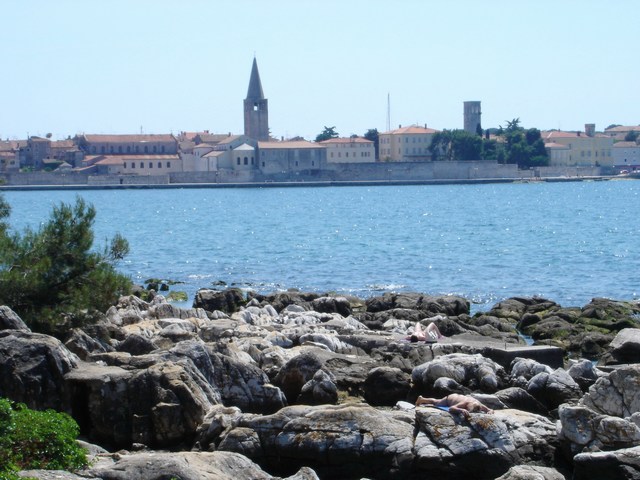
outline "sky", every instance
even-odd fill
[[[612,124],[640,125],[640,63],[636,54],[640,38],[637,0],[539,0],[535,1],[325,0],[108,0],[3,0],[0,34],[0,139],[19,139],[51,133],[55,140],[82,133],[173,133],[208,130],[217,133],[243,133],[243,100],[246,96],[253,59],[257,59],[264,92],[269,104],[269,126],[274,138],[301,136],[312,141],[327,125],[343,136],[415,124],[441,129],[463,128],[463,101],[482,101],[482,127],[497,127],[517,117],[525,128],[583,130],[585,123],[595,123],[598,131]]]

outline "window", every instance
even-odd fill
[[[315,166],[315,161],[312,161],[311,164],[313,166]]]
[[[263,169],[265,167],[265,163],[263,160],[262,165]]]
[[[254,158],[252,155],[251,160],[251,165],[254,165],[255,163]]]
[[[144,168],[144,162],[140,162],[140,168]]]
[[[244,165],[248,165],[248,157],[244,157]]]
[[[237,165],[240,165],[241,163],[241,158],[239,157],[237,157]]]
[[[125,170],[127,167],[127,162],[124,162],[123,167]]]
[[[150,169],[153,168],[153,163],[151,162],[149,162],[149,167]]]
[[[136,165],[135,167],[135,162],[132,162],[131,167],[133,169],[135,169]]]
[[[295,163],[296,168],[297,167],[299,166],[299,162],[297,160]]]
[[[118,146],[118,153],[122,153],[123,151],[123,150],[122,146]]]
[[[165,153],[165,146],[163,146],[165,145],[161,146],[161,153]]]
[[[139,146],[137,145],[135,145],[135,152],[138,153],[139,151]]]
[[[101,146],[101,153],[105,153],[105,146]]]
[[[127,146],[126,148],[126,152],[129,153],[131,152],[131,146]]]
[[[144,153],[148,153],[148,147],[146,144],[144,147]]]
[[[159,160],[157,166],[158,168],[162,168],[162,164]]]
[[[110,146],[110,150],[109,148],[110,153],[114,153],[114,147],[112,146]]]
[[[158,148],[154,145],[152,148],[152,152],[155,153],[156,153],[157,149]]]
[[[167,168],[170,168],[171,167],[171,163],[172,162],[168,161],[166,163]]]

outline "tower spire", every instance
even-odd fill
[[[259,74],[256,57],[254,56],[250,79],[247,95],[247,100],[264,100],[264,95]]]
[[[268,141],[270,137],[268,122],[268,101],[264,96],[257,64],[257,60],[254,56],[247,96],[244,102],[244,132],[246,136],[259,141]]]

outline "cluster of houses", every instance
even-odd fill
[[[33,136],[25,140],[0,140],[0,174],[29,170],[75,171],[93,175],[160,175],[181,172],[251,172],[260,172],[263,176],[319,171],[330,165],[387,162],[431,162],[429,146],[437,130],[416,125],[402,127],[379,134],[377,143],[361,137],[333,138],[319,142],[312,142],[301,139],[287,141],[271,138],[268,123],[268,102],[263,93],[256,62],[254,58],[247,97],[244,101],[244,133],[239,135],[204,132],[182,132],[178,134],[82,134],[66,140],[54,140]],[[549,157],[549,166],[598,166],[630,171],[640,170],[640,144],[635,141],[627,141],[630,132],[640,133],[640,126],[616,126],[597,133],[594,124],[586,124],[584,132],[543,131],[542,135]],[[480,102],[465,102],[464,129],[474,133],[480,127]]]

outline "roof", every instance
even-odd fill
[[[540,133],[542,138],[546,143],[549,140],[556,138],[556,139],[563,138],[611,138],[607,135],[601,134],[596,134],[592,136],[588,136],[585,132],[577,132],[555,131],[545,131]]]
[[[640,133],[640,126],[618,126],[614,127],[605,129],[605,132],[610,133],[625,133],[631,131],[639,131]]]
[[[374,142],[370,140],[366,139],[362,137],[342,137],[338,138],[333,138],[319,142],[317,143],[326,144],[339,144],[360,143],[373,144]]]
[[[246,100],[264,100],[264,95],[258,70],[257,61],[254,56],[251,73],[249,85]]]
[[[225,151],[219,151],[221,150],[215,151],[215,150],[203,155],[203,158],[209,158],[221,156],[227,154],[227,152]]]
[[[243,143],[243,144],[235,148],[234,151],[252,151],[256,150],[252,146],[245,143]]]
[[[202,143],[192,146],[193,149],[200,148],[214,148],[213,145],[207,144],[209,143]]]
[[[201,143],[217,144],[231,136],[228,134],[216,134],[204,133],[197,135]]]
[[[555,143],[553,142],[548,142],[550,143],[545,143],[545,147],[547,148],[554,149],[562,149],[569,150],[570,148],[568,145]]]
[[[70,149],[74,148],[76,146],[73,140],[58,140],[60,141],[55,141],[51,142],[51,148]]]
[[[103,143],[116,143],[131,142],[135,143],[154,142],[176,142],[175,137],[171,134],[121,134],[117,135],[101,134],[86,134],[82,137],[88,142]]]
[[[273,142],[258,142],[258,147],[261,149],[286,149],[325,148],[324,146],[317,143],[310,142],[305,140],[295,141]]]
[[[438,130],[433,129],[419,126],[415,125],[410,125],[412,126],[403,127],[383,133],[384,134],[398,135],[401,134],[433,134],[438,132]]]
[[[230,143],[241,138],[241,135],[227,135],[224,139],[218,142],[219,145]]]
[[[625,141],[621,142],[617,142],[613,144],[614,149],[615,148],[636,148],[640,147],[636,142],[630,142]]]

